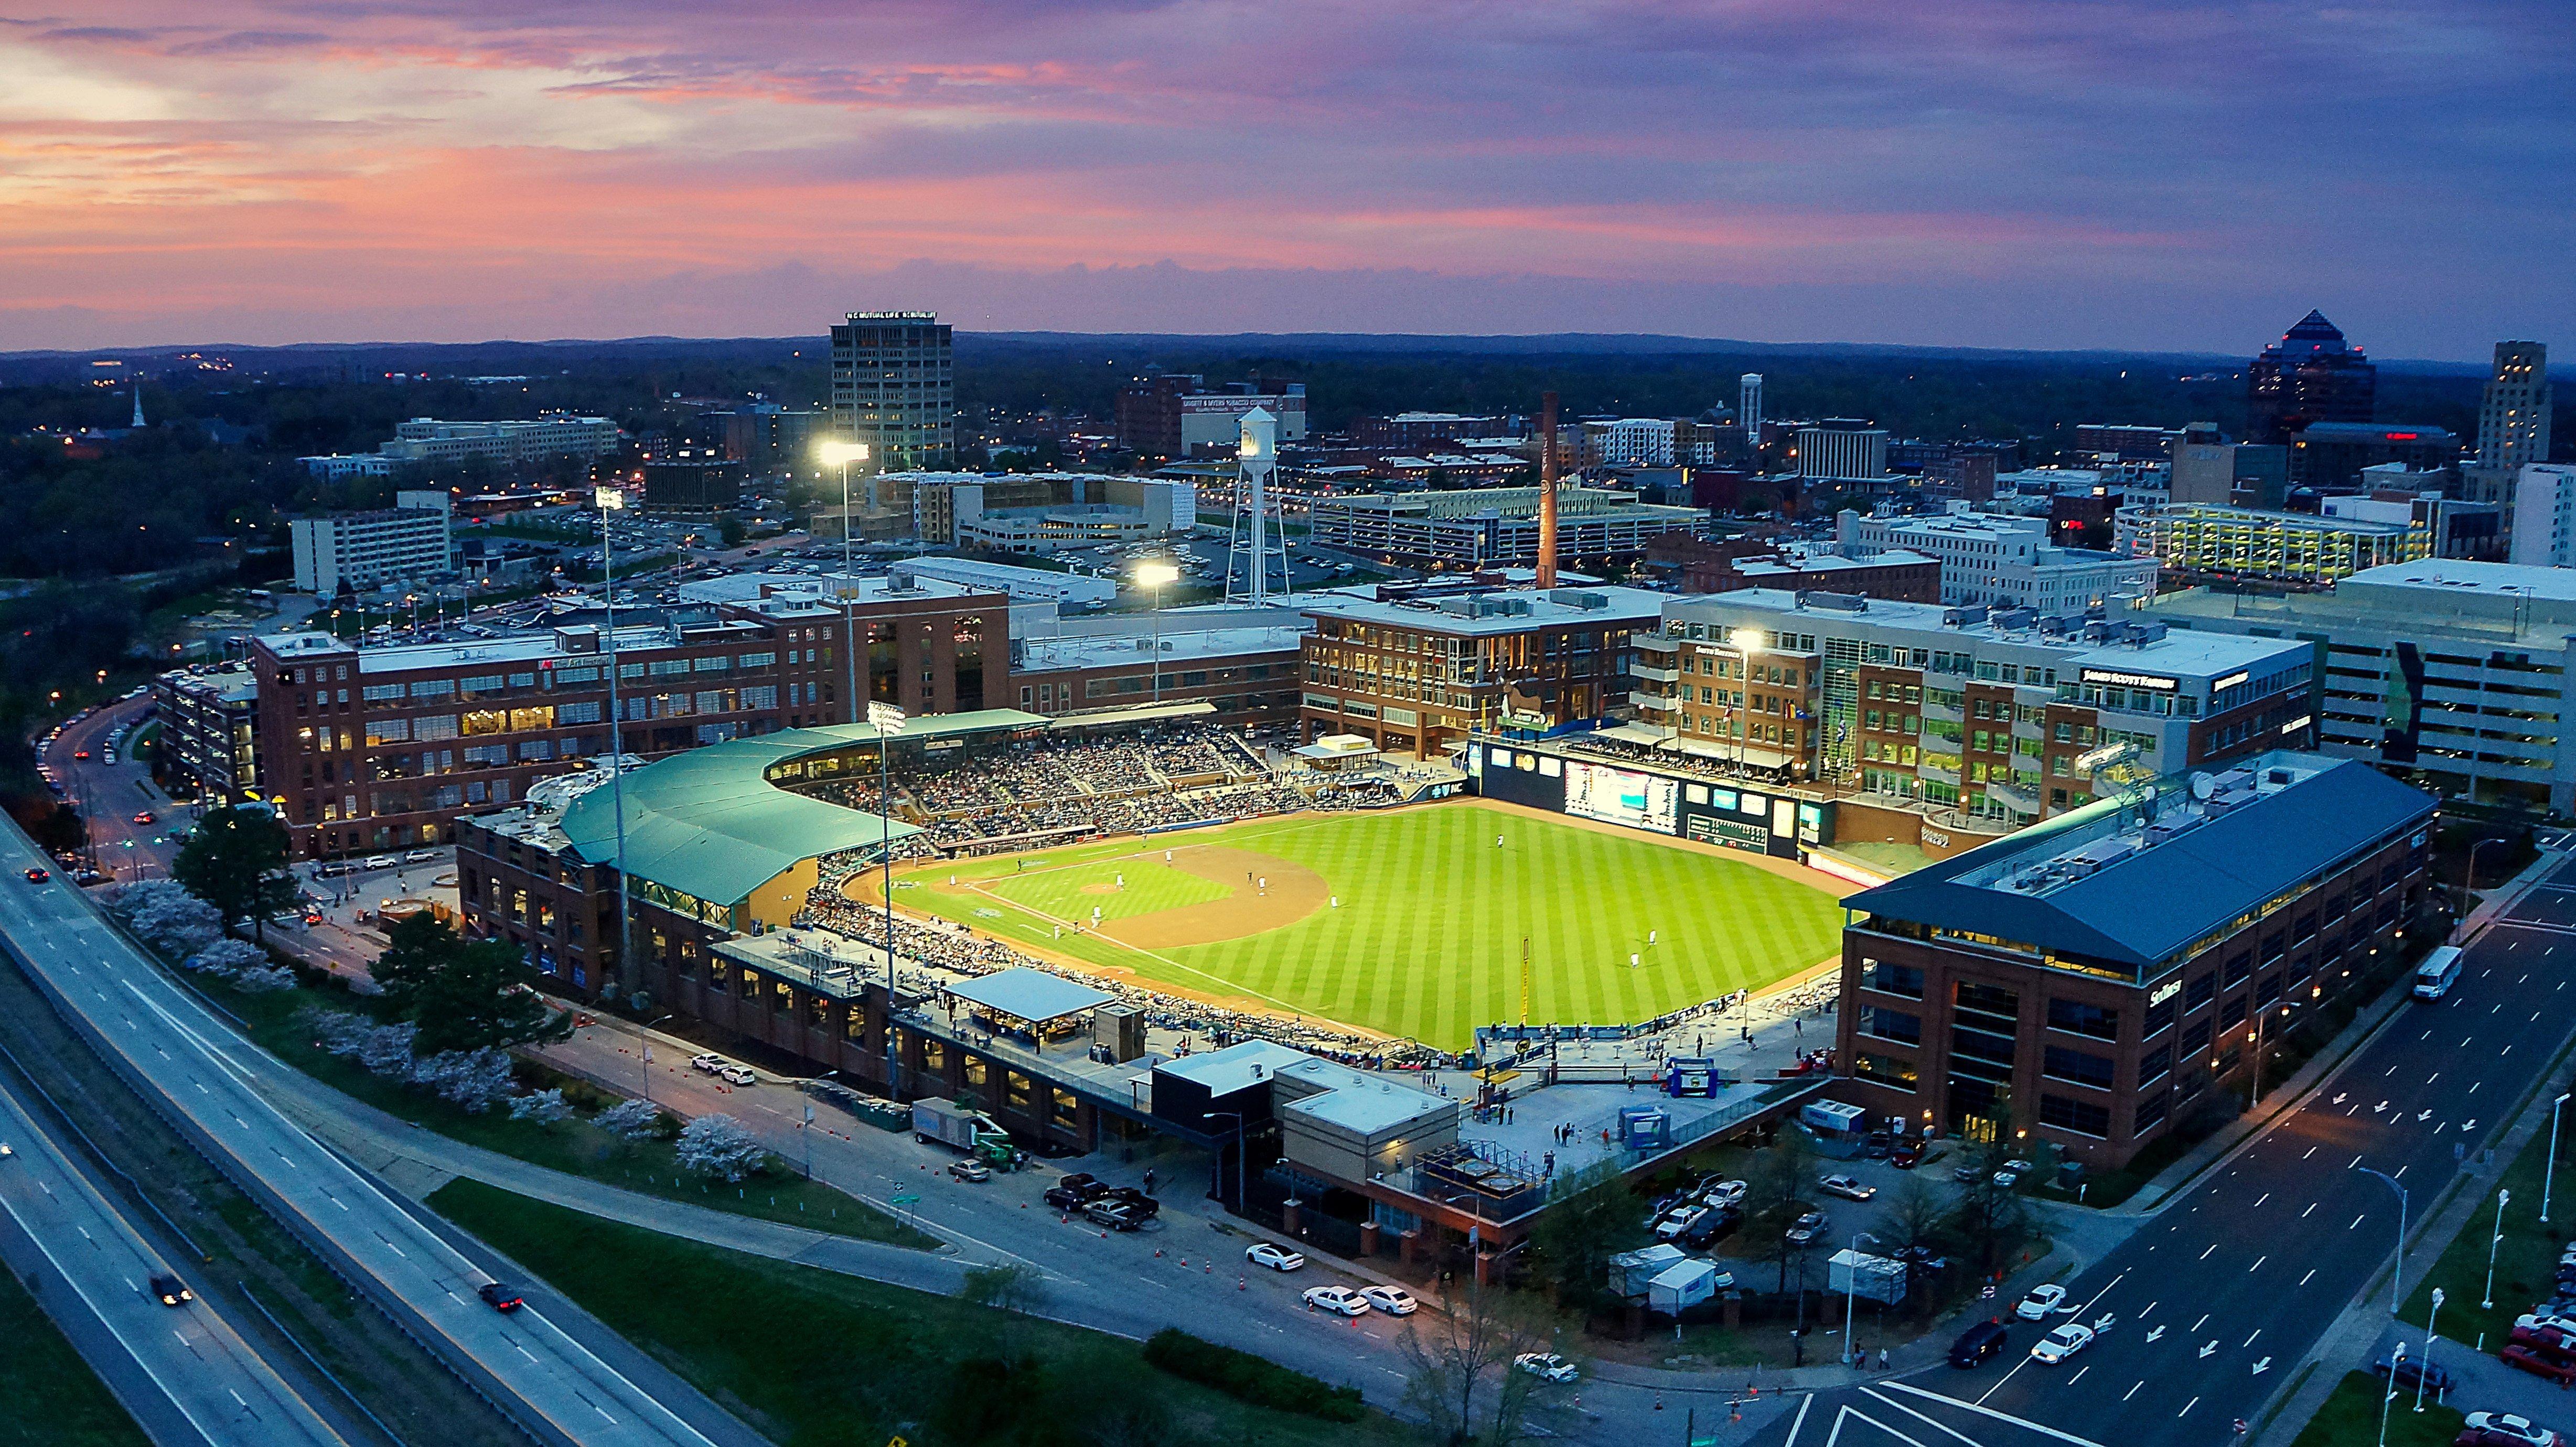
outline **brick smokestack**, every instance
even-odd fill
[[[1543,394],[1540,426],[1541,456],[1538,554],[1536,562],[1536,583],[1542,590],[1557,586],[1558,514],[1557,394],[1551,391]]]

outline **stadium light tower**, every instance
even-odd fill
[[[622,711],[619,696],[619,670],[614,603],[613,555],[610,526],[611,516],[623,510],[627,499],[621,487],[605,486],[594,489],[594,501],[599,510],[603,568],[603,628],[609,686],[611,788],[619,898],[619,928],[616,959],[620,980],[630,978],[632,930],[631,893],[626,854],[626,835],[623,795]]]
[[[866,463],[870,454],[868,443],[826,441],[818,447],[817,454],[824,463],[838,467],[841,487],[841,524],[843,531],[843,573],[835,592],[840,593],[844,609],[843,650],[845,655],[847,700],[845,716],[854,721],[859,717],[860,697],[856,685],[857,642],[854,629],[852,535],[850,511],[849,466],[852,462]]]
[[[1153,654],[1152,693],[1153,701],[1160,702],[1160,651],[1159,628],[1160,610],[1164,588],[1178,580],[1181,571],[1169,562],[1158,561],[1141,564],[1134,569],[1132,576],[1135,581],[1152,589]]]

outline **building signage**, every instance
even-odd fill
[[[2179,683],[2173,678],[2114,670],[2087,667],[2081,670],[2081,681],[2085,683],[2170,692],[2176,691]]]
[[[2177,979],[2155,989],[2150,995],[2148,1003],[2150,1007],[2161,1004],[2173,998],[2181,989],[2181,981]]]
[[[2249,682],[2251,671],[2242,670],[2218,679],[2211,685],[2213,692],[2222,691]]]

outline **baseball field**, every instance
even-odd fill
[[[1524,939],[1529,955],[1530,1022],[1627,1023],[1802,971],[1838,954],[1842,916],[1834,895],[1741,855],[1457,801],[1387,812],[1290,816],[1217,829],[919,866],[897,876],[897,908],[943,917],[1060,960],[1227,1003],[1282,1009],[1453,1049],[1469,1044],[1477,1024],[1521,1019]]]

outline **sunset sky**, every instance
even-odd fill
[[[962,328],[1166,331],[1661,332],[1751,339],[2248,351],[2317,305],[2378,356],[2476,359],[2500,336],[2576,341],[2576,3],[2560,0],[2361,0],[2353,5],[1992,0],[1286,4],[1062,0],[983,4],[629,0],[103,0],[0,12],[0,349],[204,342],[809,334],[850,308],[935,307]]]

